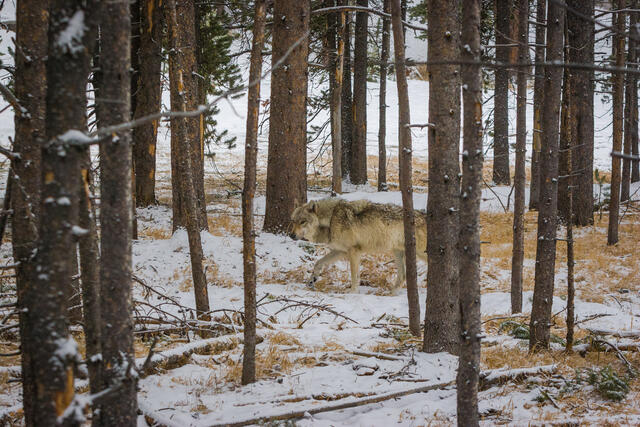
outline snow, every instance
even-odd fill
[[[77,10],[74,14],[68,21],[65,28],[59,33],[56,43],[57,45],[63,52],[76,53],[83,49],[82,39],[87,28],[85,24],[85,16],[83,10]]]

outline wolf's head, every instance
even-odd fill
[[[296,240],[301,239],[310,241],[314,241],[314,237],[320,225],[318,214],[318,206],[316,202],[312,201],[298,207],[293,211],[291,219],[292,219],[292,232],[291,237]]]

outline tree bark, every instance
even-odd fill
[[[195,5],[194,0],[183,0],[176,3],[177,25],[175,37],[177,53],[179,57],[180,67],[183,71],[185,110],[196,110],[198,103],[198,82],[196,53],[195,14]],[[196,196],[198,228],[202,230],[208,230],[204,189],[204,182],[203,141],[200,137],[200,117],[185,118],[187,136],[190,146],[193,181]],[[177,121],[172,121],[172,147],[171,153],[172,161],[172,183],[173,229],[186,226],[187,205],[183,198],[181,180],[182,169],[178,166],[180,154],[179,142],[176,138],[179,131],[173,127],[177,125]],[[177,87],[172,84],[171,97],[171,106],[174,111],[180,109],[181,95],[176,92]]]
[[[328,42],[331,53],[329,62],[331,106],[332,170],[332,194],[338,194],[342,193],[342,103],[342,87],[344,52],[344,41],[342,37],[345,18],[344,12],[340,12],[337,17],[333,14],[328,15]],[[329,4],[334,6],[335,2],[331,0]]]
[[[541,147],[541,137],[542,133],[541,126],[542,107],[544,94],[544,68],[541,64],[545,58],[545,40],[546,26],[543,25],[546,21],[545,11],[546,7],[546,0],[537,0],[536,13],[536,37],[534,77],[534,94],[533,105],[534,111],[533,132],[532,137],[533,145],[531,161],[531,170],[530,193],[529,209],[534,210],[538,210],[538,204],[540,188],[540,168],[539,163]]]
[[[102,322],[101,341],[102,363],[102,390],[118,387],[118,393],[109,393],[103,397],[100,406],[98,425],[107,426],[135,426],[137,418],[136,378],[133,372],[134,363],[131,266],[132,196],[132,164],[131,133],[126,131],[113,136],[111,141],[100,145],[100,178],[101,201],[100,205],[101,247],[101,259],[99,275],[101,289],[100,302]],[[130,103],[131,35],[130,6],[125,2],[107,2],[101,18],[101,42],[102,98],[112,102],[104,102],[101,108],[103,112],[101,126],[109,126],[128,121],[131,117]]]
[[[510,185],[508,128],[508,97],[509,69],[501,67],[495,70],[494,124],[494,142],[493,147],[494,151],[493,178],[494,183],[498,185]],[[496,42],[496,60],[500,63],[508,63],[511,49],[505,45],[512,43],[509,39],[510,29],[509,25],[510,17],[510,0],[496,0],[495,38]]]
[[[608,240],[606,244],[613,245],[619,241],[618,230],[621,178],[620,164],[621,162],[620,158],[616,156],[612,156],[611,185],[611,191],[609,209]],[[618,72],[613,74],[612,78],[613,82],[613,151],[622,152],[623,127],[624,79],[624,73]],[[616,32],[613,36],[613,44],[615,60],[615,66],[620,67],[624,67],[625,40],[624,34],[625,30],[625,15],[623,12],[615,13],[615,24]],[[624,9],[626,3],[622,0],[616,0],[616,9]]]
[[[256,168],[258,145],[257,139],[260,101],[260,82],[249,88],[245,151],[245,172],[242,205],[243,231],[244,291],[244,312],[245,316],[244,331],[244,342],[242,384],[248,384],[255,381],[256,312],[256,276],[255,239],[253,209],[253,202],[256,185]],[[262,60],[262,51],[264,43],[264,35],[266,8],[265,0],[256,0],[249,82],[260,81]]]
[[[368,28],[368,13],[360,12],[356,12],[356,17],[354,43],[354,63],[353,86],[353,138],[351,150],[351,183],[359,185],[367,183],[367,165],[366,150],[367,128],[367,116],[366,111],[367,105],[367,60],[368,48],[367,44]],[[357,5],[363,7],[368,7],[368,0],[357,0]]]
[[[409,329],[414,336],[420,337],[420,308],[417,281],[415,223],[413,200],[412,177],[412,146],[411,135],[409,126],[411,122],[410,117],[409,98],[405,64],[405,45],[400,0],[392,0],[392,19],[394,46],[394,52],[396,64],[396,75],[399,109],[399,167],[400,189],[402,194],[405,260],[408,305],[409,309]]]
[[[24,308],[31,335],[25,338],[31,341],[27,349],[30,351],[31,371],[35,379],[35,397],[32,401],[33,425],[55,425],[74,398],[74,365],[78,357],[76,344],[68,331],[66,297],[71,286],[72,266],[76,251],[74,226],[78,219],[79,151],[73,144],[84,128],[86,107],[84,101],[92,47],[94,42],[98,2],[55,0],[50,3],[48,38],[46,112],[45,137],[47,142],[42,145],[41,188],[41,216],[47,220],[40,222],[38,251],[33,262],[39,269],[33,276],[33,288],[29,289]],[[79,22],[84,24],[84,31],[72,37],[65,37]],[[32,5],[36,11],[43,11]]]
[[[526,133],[527,69],[517,69],[517,108],[516,131],[516,151],[514,184],[515,188],[514,205],[513,236],[512,270],[511,275],[511,313],[520,313],[522,309],[522,291],[524,251],[524,224],[525,202],[526,172]],[[519,26],[518,31],[518,63],[525,63],[529,62],[528,45],[528,0],[520,0],[517,5]]]
[[[159,112],[161,103],[162,27],[162,13],[160,0],[142,0],[143,10],[141,14],[140,35],[140,68],[137,85],[138,89],[133,106],[135,119],[136,118]],[[155,192],[156,150],[158,120],[134,128],[133,135],[136,192],[136,203],[138,207],[146,207],[157,203]]]
[[[196,310],[199,319],[208,320],[209,300],[205,274],[202,263],[203,255],[198,216],[200,212],[196,196],[196,186],[193,171],[193,153],[188,131],[189,125],[186,118],[174,118],[172,122],[172,129],[176,130],[177,151],[179,156],[177,160],[180,173],[180,187],[185,210],[183,212],[188,237]],[[176,0],[171,0],[166,3],[167,20],[169,28],[169,36],[171,51],[169,62],[172,90],[177,96],[177,111],[186,111],[186,96],[184,75],[190,67],[183,68],[183,57],[179,53],[180,33],[178,29],[179,23],[177,16]]]
[[[95,209],[91,200],[91,162],[90,151],[88,147],[83,149],[80,155],[81,173],[81,184],[79,190],[79,227],[83,228],[83,233],[78,237],[79,247],[83,312],[83,327],[85,338],[86,360],[89,373],[90,390],[92,394],[98,393],[102,388],[101,337],[102,317],[100,303],[99,254],[99,241],[94,213]],[[99,405],[92,406],[94,419],[99,419]]]
[[[351,183],[351,155],[353,135],[353,101],[352,97],[351,42],[351,13],[345,11],[345,24],[343,28],[342,38],[344,42],[344,49],[342,89],[342,115],[341,119],[342,129],[342,174],[344,179]],[[339,5],[343,6],[347,4],[348,0],[340,0]]]
[[[291,214],[296,206],[306,202],[306,116],[308,43],[304,40],[291,52],[282,65],[272,71],[271,98],[267,176],[266,205],[264,230],[273,233],[286,233],[289,229]],[[274,6],[273,52],[272,57],[273,62],[279,61],[290,47],[309,34],[310,2],[306,0],[301,2],[293,0],[277,0]]]
[[[483,162],[482,135],[482,78],[480,65],[466,65],[461,67],[462,79],[464,86],[463,95],[464,115],[462,171],[462,191],[460,203],[460,231],[457,249],[460,257],[460,330],[461,334],[459,366],[457,376],[457,413],[459,426],[477,426],[479,421],[477,392],[479,385],[481,342],[480,293],[480,245],[479,222]],[[461,59],[476,62],[481,61],[480,32],[480,0],[464,2],[461,41]],[[526,0],[520,2],[527,4]]]
[[[570,176],[568,179],[569,183],[568,190],[568,211],[567,232],[566,236],[567,242],[567,308],[566,321],[567,327],[566,344],[566,348],[568,352],[572,351],[574,338],[575,316],[575,304],[574,267],[573,222],[573,198],[574,188],[573,184],[574,180],[571,175],[573,170],[573,153],[569,150],[568,159],[568,171]]]
[[[12,179],[19,178],[19,182],[11,187],[11,206],[13,210],[12,225],[12,243],[14,260],[18,263],[16,270],[17,303],[19,310],[21,346],[22,389],[25,424],[33,427],[36,394],[35,369],[32,364],[32,338],[36,332],[29,312],[30,300],[34,292],[35,268],[34,255],[37,244],[40,207],[41,177],[41,148],[45,134],[46,82],[47,35],[48,27],[48,3],[37,0],[19,0],[16,6],[16,44],[18,53],[15,57],[14,87],[16,98],[28,114],[18,111],[14,112],[15,133],[13,149],[22,156],[11,165]]]
[[[382,35],[380,59],[381,59],[380,72],[379,107],[378,158],[378,191],[388,191],[386,163],[387,162],[386,155],[386,89],[390,44],[390,20],[383,17],[382,30]],[[390,0],[383,0],[383,9],[385,13],[390,13]]]
[[[429,288],[426,301],[426,311],[423,352],[446,351],[456,355],[459,351],[459,296],[458,265],[459,257],[456,247],[459,231],[459,205],[460,177],[459,173],[460,93],[459,67],[455,65],[430,66],[429,72],[430,78],[429,117],[434,126],[429,128],[428,137],[429,161],[429,191],[427,205],[427,242],[428,270],[427,281]],[[431,0],[428,5],[428,56],[431,61],[459,61],[459,1]]]
[[[630,76],[631,80],[631,91],[632,95],[631,102],[631,154],[637,157],[639,154],[638,145],[639,147],[638,126],[638,99],[637,95],[638,79],[637,74],[633,74]],[[636,160],[631,160],[631,182],[636,182],[640,181],[640,161]],[[640,32],[637,27],[637,25],[630,25],[630,39],[633,39],[636,47],[635,53],[636,62],[639,56],[637,50],[639,44],[637,40],[640,36]],[[629,12],[630,16],[637,24],[638,20],[638,12]],[[638,9],[638,0],[633,0],[630,7],[632,9]],[[627,65],[637,70],[638,66],[634,64]]]
[[[593,224],[593,167],[594,145],[594,72],[589,70],[579,70],[573,69],[569,75],[569,125],[572,138],[571,144],[573,195],[573,217],[575,225],[584,226]],[[567,16],[568,36],[568,62],[581,63],[594,63],[594,23],[570,12]],[[593,17],[594,9],[594,0],[569,0],[568,5],[586,16]]]
[[[541,180],[539,207],[534,292],[530,326],[530,339],[529,344],[531,351],[549,347],[551,313],[554,285],[556,249],[558,158],[559,137],[558,133],[562,76],[562,68],[545,68],[544,100],[542,114],[542,142],[540,162]],[[563,54],[563,41],[565,17],[564,7],[555,3],[549,3],[547,18],[547,61],[561,61]]]
[[[632,155],[632,136],[638,132],[637,123],[633,121],[633,105],[637,105],[637,85],[635,82],[637,78],[635,74],[627,74],[625,77],[625,95],[624,118],[624,135],[623,152],[628,155]],[[635,27],[638,23],[638,18],[637,13],[629,12],[629,33],[627,51],[627,66],[635,66],[637,59],[637,43],[634,38],[635,34],[631,34],[631,29]],[[622,164],[622,172],[621,201],[628,201],[630,197],[631,169],[631,160],[627,159],[623,159]]]

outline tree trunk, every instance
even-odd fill
[[[131,119],[134,119],[134,111],[137,100],[137,96],[139,89],[140,58],[141,16],[141,0],[130,0],[131,51],[130,96],[130,107]],[[132,162],[131,175],[132,185],[131,196],[132,200],[131,209],[132,227],[131,232],[133,241],[138,238],[137,214],[136,207],[136,180],[135,169],[136,169],[134,152],[135,150],[132,140],[131,150],[132,148]]]
[[[104,426],[135,426],[137,417],[136,379],[134,374],[133,321],[132,285],[131,278],[132,177],[131,133],[126,131],[113,136],[111,141],[100,145],[100,192],[101,261],[99,275],[101,289],[100,300],[102,323],[101,340],[103,389],[118,387],[118,392],[105,395],[101,400],[98,424]],[[105,127],[128,121],[131,117],[130,105],[131,33],[130,8],[126,2],[107,2],[101,18],[101,42],[102,98],[108,101],[101,108],[103,112],[101,125]]]
[[[574,188],[573,184],[574,180],[571,175],[573,170],[573,153],[569,150],[568,159],[568,171],[570,176],[568,179],[569,183],[568,188],[568,211],[567,232],[566,236],[567,242],[567,308],[566,321],[567,327],[566,344],[566,348],[568,352],[572,351],[574,338],[575,316],[575,306],[574,301],[575,297],[574,274],[574,256],[573,233],[573,196]]]
[[[342,38],[344,42],[344,49],[342,89],[342,99],[341,103],[342,111],[341,123],[342,127],[342,177],[351,183],[351,155],[353,135],[353,114],[352,83],[351,78],[352,74],[351,65],[351,13],[345,11],[345,24],[343,28]],[[346,5],[349,0],[340,0],[338,5]]]
[[[33,322],[29,314],[30,300],[35,290],[35,268],[34,255],[38,238],[38,229],[41,198],[41,148],[45,134],[46,81],[47,36],[48,26],[48,4],[39,0],[19,0],[16,6],[16,45],[23,54],[15,56],[14,90],[19,103],[29,114],[14,111],[15,134],[13,149],[22,156],[11,165],[12,179],[19,178],[21,185],[13,185],[11,190],[13,258],[18,264],[16,269],[17,304],[19,309],[20,322],[22,383],[23,406],[26,426],[33,426],[35,422],[34,416],[36,393],[36,388],[32,355],[32,337],[38,332],[33,329]]]
[[[368,48],[367,44],[368,28],[368,13],[361,12],[357,12],[356,17],[354,43],[354,63],[353,86],[353,138],[351,150],[351,182],[358,185],[367,183],[367,160],[366,155],[367,121],[366,113],[367,103],[367,58]],[[357,0],[357,5],[363,7],[368,7],[368,0]]]
[[[337,17],[331,13],[327,18],[329,23],[328,28],[328,42],[330,51],[329,70],[331,102],[332,162],[332,194],[342,194],[342,107],[341,103],[342,97],[342,85],[344,53],[344,41],[342,37],[345,16],[344,12],[340,12]],[[328,4],[331,6],[335,5],[335,1],[331,0]]]
[[[536,261],[535,270],[535,284],[530,325],[530,349],[535,350],[549,347],[551,312],[553,296],[555,272],[557,213],[557,193],[559,137],[558,132],[562,82],[562,68],[550,67],[545,70],[544,102],[542,112],[542,142],[540,162],[541,182],[539,206]],[[565,10],[563,6],[551,2],[548,7],[547,22],[547,61],[562,61]]]
[[[140,40],[140,70],[137,83],[138,89],[133,106],[134,110],[134,119],[159,112],[161,103],[162,27],[162,13],[160,0],[143,0],[142,4]],[[157,203],[155,192],[156,150],[158,120],[134,128],[133,135],[136,192],[136,203],[138,207],[146,207]]]
[[[455,65],[439,65],[430,67],[429,121],[435,125],[429,128],[428,137],[429,163],[429,190],[427,206],[427,224],[428,286],[423,351],[428,352],[446,351],[455,354],[459,351],[459,298],[458,265],[459,257],[456,247],[459,231],[459,214],[460,178],[459,171],[460,109],[460,92],[459,67]],[[431,0],[428,7],[428,56],[430,61],[459,61],[459,1]]]
[[[175,35],[177,53],[179,57],[180,67],[183,71],[185,109],[188,111],[195,110],[198,104],[198,82],[196,53],[195,14],[195,5],[194,0],[184,0],[176,2],[177,28]],[[193,181],[196,194],[198,228],[202,230],[208,230],[204,189],[204,181],[203,142],[200,137],[200,117],[188,117],[185,121],[187,136],[190,146]],[[172,169],[173,229],[186,226],[187,207],[182,190],[179,162],[180,153],[179,142],[176,138],[179,131],[173,127],[178,126],[176,121],[172,121],[172,140],[171,147]],[[177,92],[177,87],[172,84],[171,97],[171,110],[179,110],[182,95]]]
[[[494,125],[494,140],[493,147],[494,151],[493,178],[494,183],[498,185],[510,185],[508,129],[508,97],[509,69],[502,67],[495,69]],[[508,63],[511,49],[505,45],[512,43],[509,39],[510,29],[509,25],[510,17],[510,0],[496,0],[495,38],[496,42],[496,60],[500,63]]]
[[[188,236],[192,275],[197,315],[200,320],[209,320],[209,300],[205,274],[202,263],[203,255],[198,215],[200,213],[196,196],[196,186],[193,172],[194,166],[192,162],[193,158],[188,131],[188,119],[179,117],[172,120],[172,129],[176,130],[176,139],[178,156],[177,160],[180,173],[180,186],[182,200],[185,208],[183,212]],[[170,0],[166,5],[167,18],[171,51],[169,58],[171,89],[177,96],[177,111],[186,111],[186,100],[185,85],[183,75],[190,68],[183,63],[184,56],[179,53],[180,33],[178,29],[177,9],[175,0]]]
[[[457,414],[459,426],[478,426],[478,394],[481,345],[480,290],[480,245],[479,222],[483,160],[482,137],[482,80],[480,65],[467,65],[461,67],[462,81],[464,85],[463,96],[464,115],[462,171],[462,193],[460,203],[460,231],[458,245],[458,252],[460,259],[460,316],[461,336],[459,365],[457,376]],[[480,0],[466,1],[463,10],[461,44],[470,47],[461,49],[461,60],[477,62],[481,60],[480,33]],[[527,4],[526,0],[520,2]]]
[[[88,147],[80,153],[81,173],[81,184],[79,190],[79,225],[84,231],[78,238],[79,246],[83,311],[83,327],[85,338],[86,358],[89,375],[90,390],[92,394],[99,392],[102,388],[101,343],[101,334],[102,320],[100,301],[99,261],[99,242],[90,189],[92,180],[90,151]],[[95,420],[99,418],[98,405],[93,406]]]
[[[407,292],[409,312],[409,329],[414,336],[420,337],[420,308],[417,281],[416,258],[415,221],[413,202],[412,175],[412,146],[411,135],[409,126],[411,122],[410,117],[409,98],[405,62],[405,45],[400,0],[392,0],[392,17],[395,61],[396,65],[396,75],[399,109],[399,119],[398,123],[399,135],[399,168],[400,188],[402,195],[404,235],[404,240]]]
[[[618,228],[620,197],[621,175],[620,167],[621,159],[616,156],[612,156],[611,187],[611,191],[609,208],[608,245],[613,245],[619,241]],[[613,151],[618,152],[622,152],[623,125],[624,81],[624,73],[618,72],[613,74],[612,78],[613,82]],[[622,11],[614,15],[616,32],[613,36],[613,46],[615,58],[615,66],[620,67],[624,67],[625,40],[624,36],[625,28],[625,15]],[[622,0],[616,0],[616,4],[615,9],[625,9],[625,2]]]
[[[67,329],[66,296],[71,285],[72,265],[76,252],[74,227],[78,219],[79,150],[74,146],[85,125],[86,104],[77,100],[84,100],[92,48],[95,38],[95,19],[98,15],[99,2],[55,0],[50,3],[48,38],[46,112],[45,137],[47,142],[42,146],[41,187],[41,216],[47,220],[39,223],[39,246],[35,260],[30,261],[39,268],[32,278],[34,287],[27,292],[24,307],[31,335],[23,338],[31,341],[26,350],[30,351],[31,372],[35,380],[35,397],[32,401],[33,425],[55,425],[74,398],[74,365],[78,357],[77,346]],[[69,39],[64,36],[77,21],[84,22],[85,32],[80,36]],[[43,11],[32,5],[36,13]],[[78,422],[66,421],[73,425]]]
[[[386,91],[387,75],[390,45],[390,20],[383,17],[382,30],[382,37],[380,59],[381,60],[380,71],[379,106],[379,121],[378,144],[379,149],[378,162],[378,191],[388,191],[386,163],[387,162],[386,155]],[[383,0],[383,8],[385,13],[390,13],[390,0]]]
[[[516,131],[516,151],[514,185],[515,186],[513,232],[513,244],[511,286],[511,313],[520,313],[522,309],[522,291],[524,251],[524,224],[525,202],[526,172],[526,133],[527,69],[524,68],[517,70],[517,108]],[[528,45],[528,0],[519,0],[518,5],[518,20],[519,24],[518,33],[518,62],[522,64],[529,62]]]
[[[568,164],[569,152],[571,144],[569,126],[569,107],[570,101],[569,96],[572,70],[568,68],[564,68],[562,82],[562,94],[560,120],[559,148],[558,157],[559,159],[558,172],[559,177],[558,182],[558,218],[561,223],[565,223],[568,219]],[[568,57],[568,45],[565,44],[564,51],[565,57]],[[565,19],[565,31],[564,35],[566,41],[568,37]]]
[[[308,44],[306,40],[309,29],[310,1],[279,0],[275,2],[273,14],[274,18],[272,63],[279,61],[291,46],[298,43],[281,66],[272,71],[271,98],[267,176],[266,205],[264,230],[273,233],[286,233],[289,229],[291,214],[296,206],[306,202],[306,116]]]
[[[533,132],[532,137],[533,145],[531,161],[531,170],[530,193],[529,209],[534,210],[538,209],[538,204],[540,188],[540,168],[539,163],[541,147],[541,137],[542,133],[541,126],[542,107],[544,94],[544,68],[541,64],[545,58],[545,39],[546,27],[544,24],[546,21],[545,12],[546,0],[537,0],[536,17],[536,37],[534,79],[534,94],[533,105],[534,111]]]
[[[574,224],[581,226],[593,224],[593,175],[594,129],[594,74],[592,70],[581,70],[573,69],[569,75],[569,125],[572,138],[571,144],[573,195],[573,212]],[[568,62],[579,63],[594,63],[594,23],[570,12],[567,16],[568,36]],[[569,6],[579,11],[586,16],[593,17],[594,9],[594,0],[569,0]]]
[[[632,155],[632,135],[637,135],[637,120],[635,123],[632,118],[633,112],[633,105],[637,105],[637,86],[634,81],[638,78],[633,74],[625,74],[625,95],[624,118],[624,140],[623,151],[625,155]],[[630,33],[628,38],[627,55],[627,66],[635,66],[637,58],[637,41],[632,37],[636,35],[631,33],[631,28],[635,28],[638,22],[637,13],[629,12],[630,19],[629,23]],[[625,158],[622,162],[622,174],[621,201],[628,201],[630,197],[631,169],[631,159]]]
[[[638,79],[637,74],[631,74],[631,91],[632,95],[631,102],[631,125],[630,129],[631,135],[631,154],[637,157],[639,153],[638,147],[639,143],[638,132],[638,94],[637,96]],[[640,36],[640,32],[637,27],[638,17],[638,12],[632,12],[629,12],[631,18],[637,25],[630,25],[630,39],[633,39],[636,47],[635,56],[636,62],[639,56],[637,51],[638,45],[638,39]],[[636,182],[640,181],[640,162],[637,160],[631,160],[631,182]],[[637,0],[633,0],[630,7],[632,9],[638,9],[639,4]],[[637,70],[638,66],[635,64],[629,64],[628,66]]]
[[[255,237],[253,215],[253,202],[256,185],[256,168],[258,145],[257,139],[260,101],[260,83],[249,88],[246,133],[245,158],[245,172],[242,205],[243,230],[244,292],[244,312],[245,316],[244,329],[244,343],[242,381],[243,385],[255,382],[256,311],[256,280]],[[265,0],[256,0],[249,82],[260,81],[262,60],[262,51],[264,43],[264,35],[266,8]]]

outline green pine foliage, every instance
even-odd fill
[[[206,97],[218,95],[224,92],[239,86],[241,82],[241,73],[231,54],[231,48],[236,36],[228,29],[231,19],[227,13],[220,13],[210,5],[204,3],[199,6],[198,21],[199,28],[198,65],[200,77],[203,81],[201,87]],[[236,138],[229,136],[227,130],[220,130],[215,115],[220,111],[216,107],[214,112],[205,118],[204,142],[210,154],[213,145],[233,148],[236,144]]]

